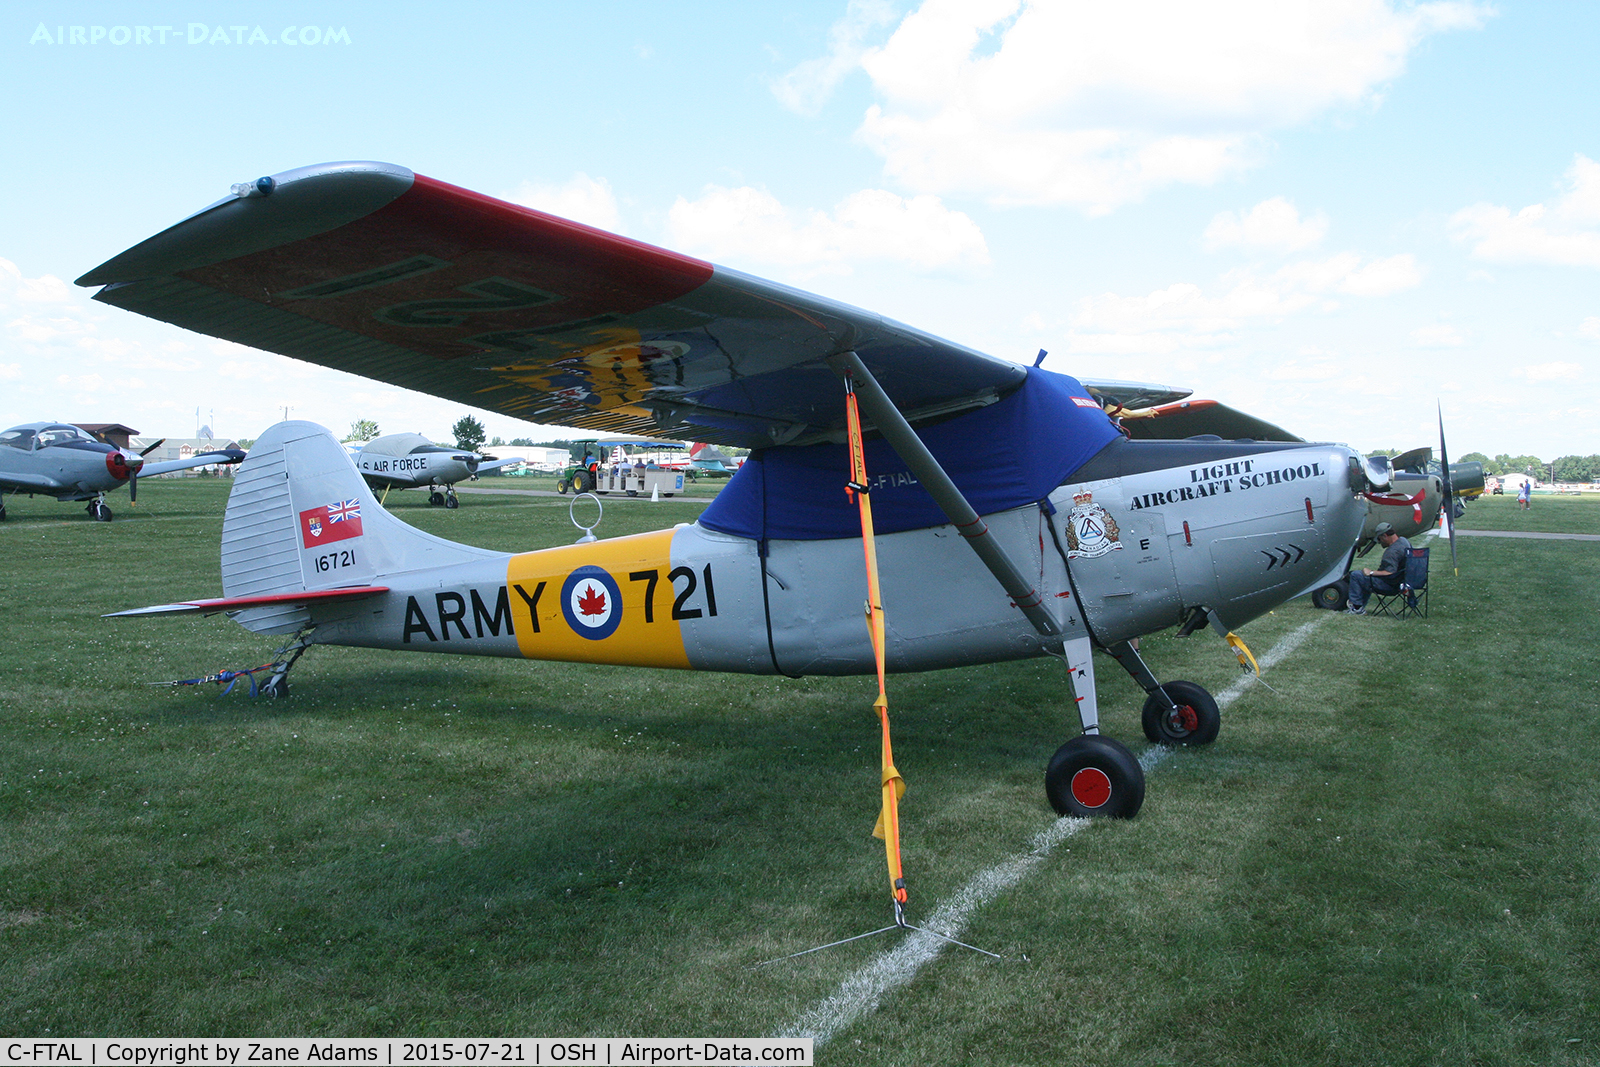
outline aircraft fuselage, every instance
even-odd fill
[[[404,650],[769,674],[854,674],[874,669],[864,616],[865,568],[859,539],[766,542],[726,535],[695,524],[657,532],[518,554],[493,554],[440,567],[393,571],[361,536],[300,550],[300,569],[308,588],[381,583],[390,591],[369,601],[316,608],[314,642]],[[1124,442],[1083,469],[1091,477],[1058,488],[1046,507],[1028,506],[985,517],[991,530],[1037,587],[1068,639],[1087,635],[1103,646],[1178,624],[1197,606],[1209,607],[1232,629],[1304,591],[1344,558],[1359,532],[1366,505],[1350,488],[1350,450],[1330,445],[1286,446],[1236,442]],[[891,670],[923,670],[1034,656],[1061,645],[1033,629],[951,525],[878,536]],[[308,608],[291,618],[240,616],[247,627],[281,633],[312,620]]]

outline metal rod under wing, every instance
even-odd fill
[[[884,437],[930,493],[942,511],[1040,634],[1047,637],[1061,637],[1063,630],[1045,608],[1040,594],[1024,577],[981,519],[853,350],[829,358],[835,371],[854,380],[858,399]]]

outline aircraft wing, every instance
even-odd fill
[[[486,463],[480,462],[476,469],[478,474],[482,474],[486,472],[517,464],[524,461],[519,457],[512,457],[510,458],[494,460]]]
[[[683,437],[754,448],[819,439],[843,429],[841,386],[825,357],[853,349],[903,413],[914,421],[984,404],[1021,385],[1026,369],[859,309],[452,186],[390,164],[354,162],[317,165],[234,187],[235,193],[115,257],[77,280],[84,286],[103,286],[94,299],[201,332],[527,420],[657,437]]]
[[[1141,411],[1123,413],[1120,417],[1122,425],[1134,439],[1180,439],[1199,435],[1212,434],[1228,440],[1250,439],[1264,441],[1299,442],[1303,439],[1273,424],[1212,400],[1195,400],[1161,405]]]
[[[68,488],[65,484],[56,479],[40,474],[13,470],[0,472],[0,488],[24,492],[56,493]]]
[[[206,599],[145,607],[106,614],[101,617],[149,617],[184,614],[200,614],[205,615],[242,610],[249,608],[309,604],[365,599],[387,593],[390,588],[382,586],[363,586],[324,590],[312,590],[284,593]]]
[[[408,475],[396,475],[364,470],[359,472],[368,485],[374,488],[413,488],[425,483],[419,482],[416,477]]]
[[[140,477],[147,477],[205,465],[240,463],[245,457],[245,451],[238,449],[221,449],[204,453],[200,453],[188,458],[152,464],[145,464],[139,471]]]

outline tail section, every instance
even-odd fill
[[[313,423],[292,420],[270,427],[258,440],[237,473],[224,518],[221,554],[222,586],[227,597],[255,596],[376,584],[378,577],[428,567],[437,567],[504,555],[447,541],[417,530],[382,509],[342,446],[329,431]],[[310,622],[310,611],[304,604],[246,609],[235,617],[240,624],[257,633],[291,633]]]

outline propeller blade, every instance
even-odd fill
[[[129,479],[130,505],[136,505],[138,477],[137,469],[130,470]]]
[[[140,456],[147,456],[156,449],[166,442],[164,437],[140,451]]]
[[[1443,493],[1441,507],[1447,517],[1447,527],[1449,536],[1454,574],[1459,578],[1459,569],[1457,557],[1455,522],[1455,497],[1446,447],[1441,405],[1437,401],[1440,439],[1439,455]]]

